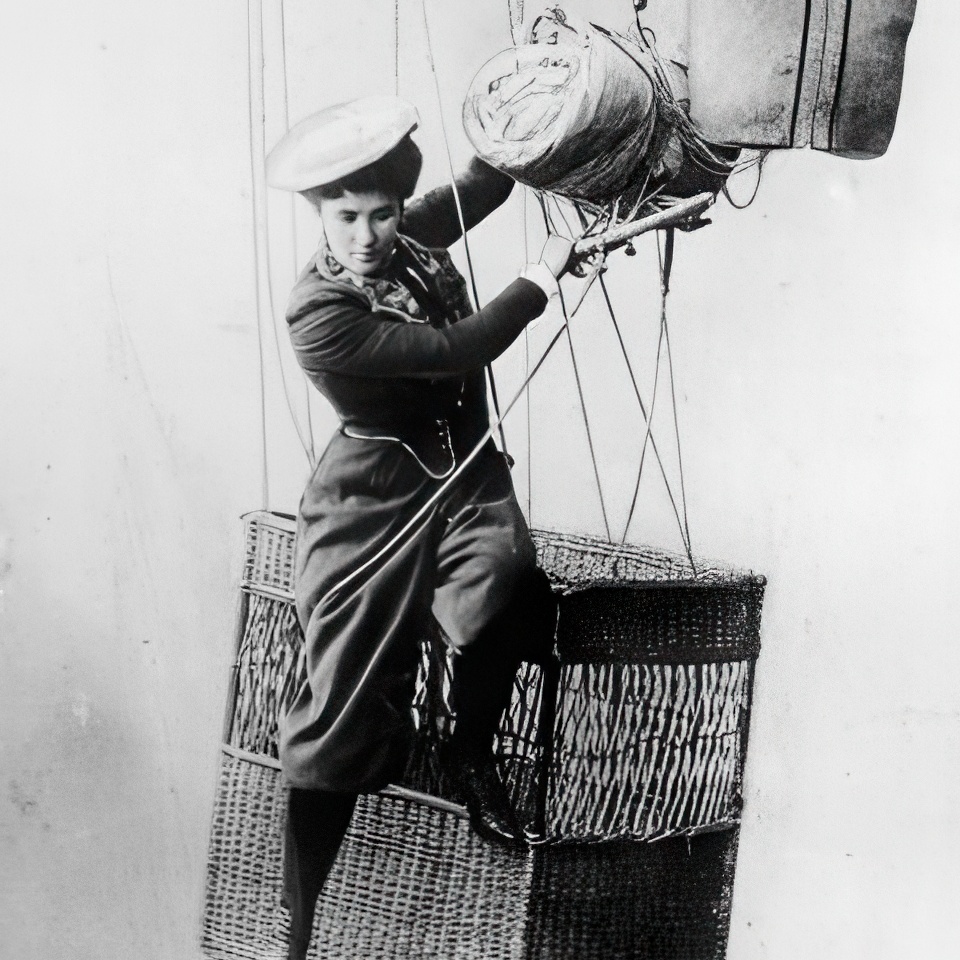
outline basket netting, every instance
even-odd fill
[[[540,560],[562,596],[558,641],[562,664],[556,672],[525,663],[518,673],[512,701],[503,718],[497,744],[499,762],[521,818],[547,841],[599,841],[619,838],[650,839],[721,829],[738,823],[753,658],[757,652],[762,580],[718,565],[702,564],[694,572],[686,558],[641,548],[619,547],[589,537],[536,533]],[[272,526],[269,538],[259,532],[249,541],[245,580],[249,593],[236,666],[235,700],[228,742],[241,750],[276,758],[276,718],[292,697],[301,638],[289,597],[281,598],[275,571],[290,569],[290,563],[270,553],[292,554],[293,526],[285,533]],[[449,704],[451,659],[436,635],[424,639],[413,713],[418,734],[403,785],[446,799],[457,799],[438,762],[438,744],[456,722]],[[268,573],[275,596],[255,593],[260,569]]]

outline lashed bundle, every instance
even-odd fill
[[[700,138],[675,95],[667,71],[650,42],[642,36],[625,36],[570,19],[558,7],[534,23],[528,44],[502,52],[486,63],[474,78],[464,103],[464,127],[478,154],[490,164],[532,187],[603,208],[619,201],[621,214],[659,193],[677,197],[708,189],[717,190],[730,171],[731,156]]]

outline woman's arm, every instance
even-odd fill
[[[448,185],[433,190],[409,203],[404,212],[401,231],[425,246],[437,249],[449,247],[462,236],[462,232],[452,186]],[[466,229],[470,230],[504,202],[512,191],[514,180],[496,170],[478,157],[474,157],[465,172],[456,178],[456,182]]]
[[[357,302],[334,293],[330,296],[320,295],[289,317],[291,339],[300,364],[308,374],[326,371],[352,376],[429,378],[462,373],[482,367],[504,352],[527,324],[542,313],[549,299],[537,282],[519,278],[480,311],[446,328],[436,328],[428,324],[397,322],[363,307]]]

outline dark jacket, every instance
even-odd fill
[[[335,409],[348,436],[389,437],[407,444],[430,473],[443,475],[477,443],[489,425],[482,367],[501,354],[544,308],[548,300],[538,285],[518,278],[484,308],[472,314],[465,284],[443,248],[462,236],[452,190],[448,187],[435,190],[407,207],[396,252],[385,276],[374,279],[352,278],[327,252],[325,244],[301,275],[291,295],[287,316],[292,343],[302,368]],[[457,182],[467,230],[507,199],[513,182],[479,161]]]

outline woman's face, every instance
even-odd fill
[[[339,199],[321,199],[319,210],[330,251],[338,262],[359,276],[375,276],[385,269],[393,253],[401,215],[401,205],[397,198],[379,191],[358,193],[347,191]]]

